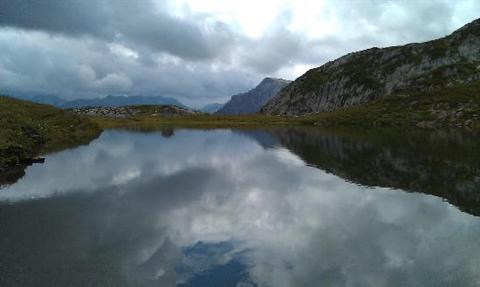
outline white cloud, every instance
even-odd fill
[[[112,92],[117,93],[124,92],[128,92],[133,85],[132,81],[128,77],[123,74],[110,73],[106,75],[106,76],[102,78],[97,80],[93,83],[94,87],[106,93]]]
[[[139,56],[137,52],[120,44],[116,43],[111,43],[109,46],[111,52],[116,55],[121,57],[125,57],[129,58],[138,59]]]
[[[6,92],[35,92],[56,94],[62,97],[90,97],[113,93],[174,96],[187,104],[196,106],[215,101],[226,101],[229,96],[250,89],[265,76],[276,76],[294,79],[309,69],[347,53],[375,46],[381,47],[423,41],[443,36],[478,16],[480,2],[475,0],[451,1],[318,1],[301,0],[238,1],[202,0],[113,2],[103,1],[80,1],[67,5],[60,1],[49,0],[40,2],[28,2],[31,9],[18,9],[16,0],[3,3],[0,20],[0,89]]]

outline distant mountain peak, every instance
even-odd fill
[[[93,107],[115,107],[135,105],[172,105],[180,107],[187,107],[175,98],[156,96],[142,96],[112,95],[108,95],[108,96],[101,98],[83,99],[79,99],[66,102],[61,104],[60,107],[65,109],[70,108]]]
[[[200,109],[201,112],[212,114],[217,112],[217,111],[223,107],[223,104],[217,103],[211,103],[206,105],[201,108]]]
[[[260,83],[261,84],[265,82],[288,82],[288,83],[292,81],[290,81],[285,79],[279,78],[269,77],[267,77],[263,79]]]
[[[258,112],[263,105],[270,99],[274,96],[281,90],[291,82],[287,80],[275,78],[267,77],[262,80],[255,88],[247,92],[234,95],[231,98],[220,110],[218,110],[217,114],[252,114]]]
[[[158,96],[144,96],[140,95],[136,96],[120,95],[108,95],[103,97],[68,100],[63,99],[54,95],[29,93],[20,93],[22,94],[11,93],[13,97],[14,97],[38,103],[50,105],[65,109],[87,107],[114,107],[134,105],[172,105],[185,108],[186,106],[175,98]]]

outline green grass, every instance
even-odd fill
[[[299,120],[295,120],[295,118],[289,118],[277,116],[255,115],[228,116],[218,115],[203,115],[175,116],[170,117],[141,115],[137,115],[127,118],[100,117],[100,116],[91,117],[91,119],[101,127],[105,129],[114,128],[136,128],[145,129],[166,126],[171,126],[199,128],[232,127],[264,126],[275,125],[301,124]]]
[[[480,115],[480,81],[475,83],[431,92],[419,93],[421,92],[412,92],[401,95],[397,95],[387,99],[379,100],[363,106],[358,106],[343,110],[332,112],[306,116],[301,120],[306,123],[314,122],[318,125],[327,126],[366,126],[370,127],[387,126],[391,126],[412,127],[421,122],[432,122],[437,126],[451,126],[464,125],[466,121],[472,120],[474,125],[479,126],[478,118]],[[445,112],[447,116],[441,120],[433,110]],[[465,107],[461,113],[456,113],[461,107]]]
[[[441,38],[443,39],[439,39],[431,41],[430,44],[431,44],[426,51],[426,52],[433,60],[446,56],[447,53],[449,49],[448,43],[445,39]]]
[[[331,75],[328,73],[324,71],[319,71],[316,69],[312,69],[308,71],[301,77],[302,81],[302,82],[300,86],[302,93],[308,93],[312,91],[315,91],[320,86],[326,83],[331,80]]]
[[[430,122],[437,126],[453,126],[464,125],[466,121],[473,121],[473,127],[478,126],[478,117],[480,117],[480,81],[475,83],[427,93],[411,92],[400,95],[393,96],[387,99],[376,101],[366,105],[353,107],[344,110],[293,117],[270,116],[257,114],[253,115],[231,116],[207,115],[175,116],[168,117],[158,116],[151,116],[146,110],[140,114],[127,118],[92,117],[93,121],[103,128],[154,129],[160,127],[171,126],[201,128],[270,126],[281,125],[313,125],[329,127],[398,127],[415,128],[420,122]],[[433,110],[446,112],[448,116],[439,120]],[[467,107],[460,114],[456,114],[457,110],[463,106]]]
[[[45,153],[81,144],[87,143],[101,133],[100,127],[88,119],[79,117],[47,105],[43,105],[15,99],[5,96],[0,96],[0,168],[4,168],[9,165],[20,163],[40,153]]]

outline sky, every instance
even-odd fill
[[[277,77],[293,80],[308,70],[348,53],[376,46],[380,47],[425,41],[444,36],[480,16],[480,0],[434,1],[364,1],[252,0],[234,1],[223,0],[135,1],[120,0],[116,1],[0,0],[0,93],[24,93],[54,95],[67,99],[100,97],[108,95],[135,95],[175,97],[185,104],[196,107],[215,102],[226,102],[231,95],[250,90],[265,77]]]

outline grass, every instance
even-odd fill
[[[302,119],[304,123],[313,122],[318,125],[327,126],[364,126],[368,127],[389,126],[412,127],[422,122],[428,122],[432,123],[436,126],[453,126],[464,125],[466,121],[472,121],[472,124],[478,126],[479,124],[478,120],[480,116],[480,81],[475,83],[431,92],[412,92],[394,96],[390,98],[376,101],[366,105],[354,107],[348,109],[332,112],[306,116]],[[443,112],[446,116],[440,120],[437,112]]]
[[[30,159],[40,153],[45,153],[81,144],[87,143],[101,133],[100,127],[88,119],[79,117],[50,106],[46,105],[37,104],[4,96],[0,96],[0,168],[21,163]]]
[[[262,126],[277,125],[301,124],[301,122],[291,118],[277,116],[255,115],[227,116],[229,115],[207,115],[204,114],[200,115],[176,116],[169,117],[142,115],[137,115],[127,118],[116,118],[95,116],[90,118],[101,127],[105,129],[118,128],[154,128],[160,126],[172,126],[197,128],[234,127]]]
[[[163,116],[157,112],[159,107],[153,106],[138,106],[134,107],[140,113],[127,118],[118,118],[94,116],[89,118],[79,117],[53,107],[14,99],[0,95],[0,168],[27,160],[39,153],[49,152],[88,142],[99,134],[102,128],[122,128],[142,130],[157,129],[165,127],[214,128],[243,128],[292,125],[297,125],[332,127],[393,127],[414,128],[425,122],[425,127],[450,126],[465,126],[468,121],[468,128],[480,127],[480,80],[473,83],[427,93],[409,92],[365,105],[332,112],[305,115],[298,117],[291,117],[260,115],[249,115],[233,116],[200,114],[196,115],[181,115]]]
[[[137,115],[127,118],[92,117],[93,121],[103,128],[154,129],[160,127],[170,126],[200,128],[233,127],[271,126],[280,125],[313,125],[331,127],[401,127],[412,128],[423,122],[432,123],[436,126],[453,126],[464,125],[466,121],[471,121],[474,126],[479,124],[478,120],[480,116],[480,80],[475,83],[427,93],[412,92],[394,96],[390,98],[373,102],[369,104],[332,112],[305,115],[298,117],[269,116],[260,114],[235,116],[205,115],[173,116],[169,117],[153,116],[147,110]],[[437,112],[444,112],[447,116],[439,120]],[[462,107],[461,113],[457,112]]]
[[[332,129],[308,127],[281,129],[271,131],[285,148],[289,149],[303,160],[310,166],[315,166],[361,185],[390,187],[403,190],[431,194],[444,198],[464,211],[480,216],[480,199],[478,195],[478,173],[480,166],[480,149],[478,149],[478,131],[467,132],[462,130],[443,129],[439,130],[408,130],[401,128],[386,128],[366,129],[352,128]]]

